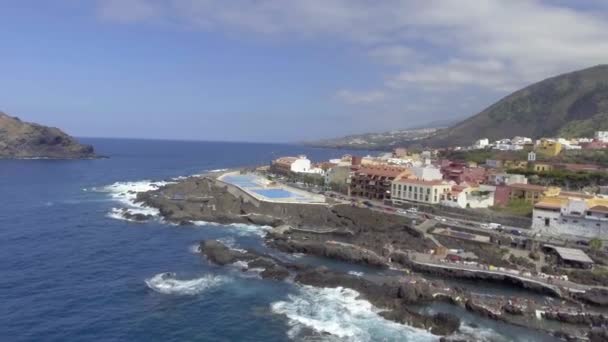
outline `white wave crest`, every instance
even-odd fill
[[[291,339],[301,339],[306,337],[301,335],[306,328],[311,329],[321,336],[325,334],[331,334],[333,340],[346,341],[435,341],[436,337],[424,330],[414,328],[389,321],[378,315],[379,310],[366,300],[358,299],[359,293],[353,290],[344,288],[317,288],[309,286],[301,286],[298,295],[289,295],[287,300],[273,303],[270,307],[274,313],[284,315],[289,319],[290,330],[288,334]]]
[[[143,192],[155,190],[165,185],[170,184],[170,182],[160,181],[156,182],[147,180],[142,181],[130,182],[116,182],[110,185],[99,188],[92,188],[93,191],[108,193],[112,199],[121,203],[125,206],[124,210],[121,208],[112,208],[111,212],[107,214],[109,217],[122,220],[133,221],[124,216],[125,211],[131,214],[140,214],[158,217],[159,211],[155,208],[151,208],[136,202],[137,194]]]
[[[359,277],[361,277],[365,274],[362,272],[352,271],[348,271],[348,274],[351,275]]]
[[[213,226],[217,227],[221,226],[234,231],[237,236],[258,236],[262,238],[273,228],[269,226],[264,226],[249,224],[238,223],[226,224],[222,224],[214,222],[202,221],[198,221],[193,221],[193,224],[197,226]]]
[[[200,244],[197,244],[189,246],[188,250],[192,253],[195,254],[199,254],[201,253],[201,249]]]
[[[206,275],[199,278],[188,280],[183,280],[177,279],[175,273],[161,273],[145,280],[146,285],[151,289],[162,294],[181,295],[195,295],[226,282],[230,279],[222,276],[212,275]]]

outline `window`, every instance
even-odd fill
[[[545,226],[550,226],[550,218],[545,218]]]
[[[566,223],[569,221],[567,219],[563,219],[562,222]]]

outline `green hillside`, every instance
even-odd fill
[[[494,140],[516,136],[526,136],[534,138],[561,135],[572,137],[583,136],[592,136],[596,130],[608,130],[608,65],[600,65],[594,67],[553,77],[531,85],[511,94],[479,113],[449,128],[440,131],[424,141],[423,145],[438,146],[468,145],[480,138],[487,138]]]

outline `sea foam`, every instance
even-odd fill
[[[273,228],[269,226],[264,226],[249,224],[238,223],[226,224],[222,224],[213,222],[203,221],[193,221],[193,224],[197,226],[221,226],[231,230],[238,236],[243,236],[241,237],[250,236],[257,236],[262,238]]]
[[[116,182],[110,185],[105,186],[101,188],[93,188],[92,190],[99,192],[108,193],[111,199],[121,203],[125,207],[121,208],[112,208],[108,215],[108,217],[121,220],[133,221],[125,216],[125,213],[132,214],[142,214],[156,217],[160,214],[156,208],[152,208],[144,205],[142,203],[136,202],[137,194],[143,192],[155,190],[165,185],[170,184],[170,182],[160,181],[157,182],[148,180],[141,180],[143,181],[129,182]]]
[[[271,305],[272,312],[287,316],[290,327],[288,334],[291,339],[305,339],[306,329],[312,329],[317,335],[313,338],[322,337],[326,334],[330,334],[327,340],[348,341],[434,341],[438,339],[427,331],[399,324],[385,319],[378,314],[380,310],[374,307],[370,302],[358,298],[359,292],[344,288],[318,288],[310,286],[301,286],[298,294],[289,294],[287,300],[276,302]]]
[[[206,275],[199,278],[184,280],[177,279],[175,273],[171,273],[161,273],[145,280],[146,285],[151,289],[162,294],[179,295],[195,295],[203,292],[209,289],[220,285],[229,281],[229,278],[223,276],[211,275]]]

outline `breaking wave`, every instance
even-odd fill
[[[137,194],[143,192],[155,190],[165,185],[170,184],[170,182],[160,181],[156,182],[147,180],[131,182],[116,182],[110,185],[99,188],[92,188],[93,191],[108,193],[112,199],[119,202],[125,206],[122,208],[112,208],[108,215],[108,217],[121,220],[133,221],[124,214],[139,214],[156,217],[159,215],[159,211],[154,208],[148,207],[136,202]]]
[[[353,290],[344,288],[317,288],[310,286],[301,286],[298,294],[289,295],[287,300],[273,303],[271,307],[272,312],[287,316],[290,327],[288,334],[291,339],[306,339],[312,329],[316,338],[340,341],[436,341],[437,337],[424,330],[406,326],[385,319],[378,314],[381,310],[377,309],[369,301],[358,299],[359,293]]]
[[[179,295],[195,295],[204,292],[204,291],[230,281],[226,277],[214,275],[206,275],[202,277],[189,280],[181,280],[176,278],[176,274],[168,272],[158,274],[150,278],[145,280],[146,285],[151,289],[162,294]]]
[[[273,228],[269,226],[262,226],[250,224],[237,223],[229,224],[222,224],[213,222],[203,221],[193,221],[193,224],[197,226],[221,226],[225,227],[234,231],[237,236],[258,236],[262,238]]]

